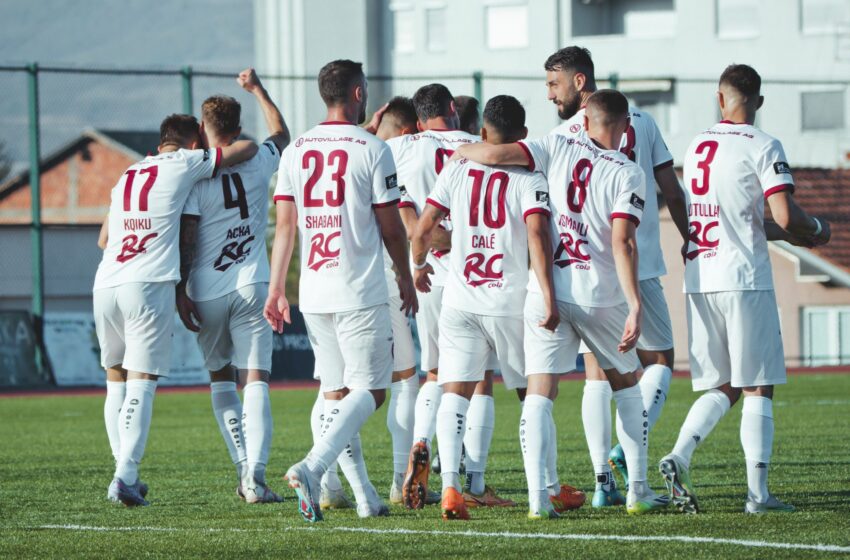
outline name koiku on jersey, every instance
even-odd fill
[[[125,218],[123,223],[124,231],[132,231],[147,230],[151,229],[152,225],[150,218]]]

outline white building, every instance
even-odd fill
[[[265,74],[303,77],[297,80],[268,81],[275,99],[281,101],[294,131],[301,132],[322,118],[323,109],[313,77],[326,61],[343,57],[364,61],[368,76],[392,76],[394,80],[370,80],[370,96],[375,106],[392,94],[412,94],[420,84],[440,79],[456,94],[474,94],[473,72],[483,72],[483,100],[501,92],[516,95],[527,107],[531,135],[546,134],[558,121],[553,107],[545,98],[543,61],[559,47],[576,44],[591,49],[599,79],[616,74],[618,87],[656,117],[678,164],[692,136],[718,119],[715,99],[716,81],[725,66],[733,62],[751,64],[761,73],[766,101],[757,124],[783,141],[792,166],[850,167],[850,96],[850,0],[271,0],[255,0],[257,66]]]

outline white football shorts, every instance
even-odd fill
[[[640,281],[639,286],[643,309],[641,327],[641,333],[637,345],[638,349],[650,351],[663,351],[673,349],[673,340],[672,327],[668,308],[661,283],[659,278],[652,278]],[[585,354],[590,352],[589,347],[582,341],[578,352]]]
[[[561,321],[554,333],[537,325],[545,318],[545,307],[541,295],[537,293],[528,293],[524,310],[525,336],[524,349],[526,357],[525,374],[561,374],[575,370],[580,341],[585,342],[589,350],[594,353],[602,369],[615,369],[622,374],[639,370],[640,364],[635,349],[621,354],[617,349],[628,314],[628,308],[625,303],[609,307],[591,307],[557,301]]]
[[[690,367],[694,391],[704,391],[729,383],[735,388],[785,384],[786,380],[784,353],[777,307],[773,289],[758,291],[737,291],[687,294],[687,317],[689,333]]]
[[[442,303],[443,286],[431,286],[431,292],[427,293],[418,292],[419,311],[416,316],[417,328],[421,351],[420,362],[421,369],[425,372],[439,368],[439,320]]]
[[[392,325],[393,347],[393,372],[399,372],[414,368],[416,364],[414,342],[409,320],[400,309],[401,301],[397,284],[394,280],[388,283],[389,297],[389,309]]]
[[[264,305],[268,294],[268,283],[257,283],[244,286],[224,296],[212,300],[195,302],[201,318],[201,329],[198,335],[198,342],[205,361],[205,367],[210,371],[218,371],[229,363],[239,369],[250,369],[270,372],[273,347],[273,332],[263,316]]]
[[[105,368],[121,365],[125,370],[166,377],[170,372],[175,305],[175,282],[157,282],[153,283],[129,283],[93,291],[93,306],[96,330],[101,350],[101,365]]]
[[[472,313],[444,306],[440,318],[440,351],[438,381],[440,385],[452,382],[477,382],[484,379],[485,370],[494,368],[493,355],[498,358],[504,384],[507,389],[527,388],[527,381],[522,373],[524,369],[523,334],[523,317],[488,316]]]
[[[338,391],[344,388],[375,390],[388,388],[391,382],[393,364],[392,351],[393,337],[388,303],[352,311],[333,313],[303,313],[315,357],[314,377],[320,379],[322,392]]]
[[[641,333],[637,345],[638,349],[651,351],[666,351],[674,347],[671,321],[667,304],[660,278],[657,277],[640,281],[639,287],[642,303],[642,310]]]

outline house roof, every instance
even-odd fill
[[[142,159],[149,153],[156,153],[159,142],[159,133],[155,131],[111,130],[99,130],[91,129],[85,131],[79,136],[42,158],[41,165],[42,173],[59,164],[76,152],[82,146],[94,141],[110,146],[114,149],[124,153],[130,158],[136,160]],[[29,184],[29,169],[27,168],[13,175],[6,181],[0,185],[0,200],[21,188]]]
[[[831,224],[831,241],[826,245],[810,251],[816,255],[831,262],[850,273],[850,169],[830,169],[802,168],[793,170],[796,187],[794,198],[805,211],[811,215],[824,218]]]

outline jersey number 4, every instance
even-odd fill
[[[239,173],[222,174],[222,186],[224,201],[224,209],[240,208],[240,219],[247,219],[249,215],[247,200],[243,183]],[[231,181],[236,191],[236,198],[234,198],[231,189]]]

